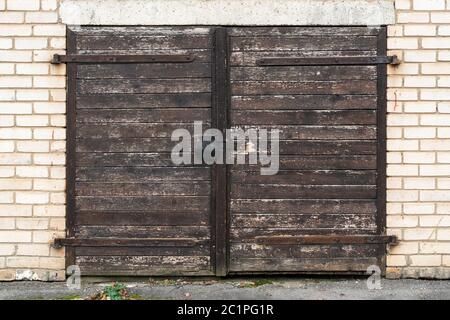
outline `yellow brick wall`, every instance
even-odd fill
[[[48,63],[53,53],[65,53],[65,26],[57,22],[59,0],[0,0],[0,280],[25,279],[33,278],[47,280],[64,278],[64,251],[51,249],[49,243],[54,236],[64,236],[65,194],[65,65],[53,66]],[[389,53],[398,55],[404,62],[398,67],[389,67],[388,86],[388,233],[399,235],[401,245],[391,248],[387,260],[387,277],[419,277],[450,278],[450,0],[396,0],[397,24],[389,27],[388,43]]]
[[[48,280],[64,278],[64,251],[50,248],[49,242],[55,235],[64,236],[65,192],[65,65],[53,66],[48,63],[53,53],[64,53],[65,45],[65,26],[58,23],[58,0],[0,0],[0,280],[25,279],[37,279]]]
[[[398,67],[390,67],[388,81],[388,192],[387,219],[388,233],[398,235],[401,241],[399,246],[391,248],[387,260],[389,277],[417,277],[450,278],[450,0],[395,0],[397,24],[389,27],[388,49],[390,54],[397,54],[404,62]]]

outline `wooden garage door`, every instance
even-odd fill
[[[193,121],[203,121],[205,126],[211,125],[211,29],[204,28],[71,27],[68,33],[68,53],[77,63],[68,63],[69,90],[68,139],[68,233],[73,240],[68,249],[68,264],[78,264],[83,275],[107,275],[212,274],[210,251],[211,168],[203,165],[189,166],[174,166],[169,154],[176,142],[171,141],[172,131],[181,127],[192,131]]]
[[[364,272],[369,265],[377,265],[382,269],[385,246],[369,236],[384,234],[385,106],[384,91],[386,66],[373,63],[377,56],[385,56],[385,28],[290,28],[235,28],[230,31],[230,86],[231,96],[229,121],[231,126],[256,126],[263,128],[280,130],[280,171],[274,176],[262,176],[256,166],[231,166],[230,171],[229,213],[230,229],[229,272]]]

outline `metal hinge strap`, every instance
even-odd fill
[[[191,247],[197,244],[198,240],[191,238],[55,238],[52,246],[55,248],[60,248],[64,246],[69,247],[110,247],[114,246],[133,247],[172,247],[176,246],[187,247]]]
[[[103,63],[107,64],[120,63],[189,63],[194,61],[195,57],[191,55],[75,55],[63,55],[55,54],[51,62],[52,64],[71,63],[97,63],[95,64]]]

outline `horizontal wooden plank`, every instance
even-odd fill
[[[376,256],[379,252],[379,245],[301,245],[293,246],[271,245],[264,245],[253,243],[234,243],[230,245],[230,251],[232,256],[238,258],[277,258],[281,259],[290,258],[301,258],[305,259],[312,258],[327,258],[331,259],[336,258],[346,258],[371,257]]]
[[[294,258],[284,259],[281,264],[279,258],[255,258],[238,258],[230,260],[230,272],[259,272],[263,271],[270,272],[337,272],[354,272],[365,273],[370,265],[378,265],[378,259],[374,257],[372,258],[345,258],[331,259],[327,258],[321,259],[312,259]]]
[[[232,183],[249,184],[282,184],[309,185],[372,185],[376,184],[377,175],[375,170],[327,170],[305,171],[282,170],[278,171],[276,175],[261,175],[260,171],[245,171],[237,169],[232,169],[230,173],[230,180]]]
[[[122,247],[124,246],[116,247],[75,247],[75,256],[128,256],[132,255],[137,256],[205,256],[209,255],[210,250],[209,246],[205,245],[198,245],[191,247]]]
[[[308,199],[375,199],[377,194],[375,185],[326,185],[322,186],[278,184],[239,184],[235,183],[231,185],[230,196],[235,199],[291,199],[295,198]]]
[[[184,55],[195,56],[195,63],[207,63],[211,62],[211,49],[176,49],[166,50],[134,48],[126,49],[105,49],[93,50],[87,49],[87,50],[79,48],[76,53],[82,55],[125,55],[123,56],[130,55]]]
[[[343,27],[298,27],[285,26],[281,27],[234,27],[229,29],[229,35],[233,37],[239,37],[243,36],[246,37],[250,36],[255,37],[268,36],[266,35],[277,36],[315,36],[330,35],[328,36],[337,35],[349,35],[372,36],[377,35],[380,31],[380,27],[351,27],[347,26]]]
[[[75,230],[75,236],[83,238],[98,237],[131,238],[129,237],[138,238],[146,238],[150,235],[155,238],[194,238],[197,240],[208,240],[210,236],[210,232],[209,227],[203,226],[107,226],[109,227],[101,226],[78,226]]]
[[[133,197],[115,196],[91,196],[87,197],[83,196],[75,196],[76,207],[75,205],[76,210],[95,211],[120,210],[142,211],[151,208],[155,211],[161,211],[168,210],[181,211],[185,210],[187,211],[204,212],[210,210],[210,198],[206,196],[137,196]]]
[[[77,122],[82,123],[94,122],[97,123],[109,123],[113,122],[120,123],[130,123],[134,122],[147,123],[192,123],[195,121],[202,121],[206,123],[210,122],[211,114],[211,110],[204,108],[181,108],[179,109],[163,109],[129,110],[118,109],[108,110],[82,109],[77,112]]]
[[[337,35],[325,34],[312,37],[311,36],[293,35],[270,35],[255,37],[251,36],[245,37],[230,37],[230,47],[232,51],[291,51],[336,50],[354,50],[352,51],[361,50],[359,51],[373,50],[377,45],[377,37],[373,36],[347,35]]]
[[[206,167],[134,167],[78,167],[76,170],[76,181],[112,182],[146,182],[163,180],[170,181],[195,181],[210,180],[210,168]]]
[[[338,226],[335,226],[331,228],[286,228],[230,228],[230,243],[256,243],[257,237],[290,237],[312,236],[316,235],[325,236],[334,235],[338,236],[361,235],[361,234],[368,235],[377,235],[377,229],[375,228],[364,229],[360,228],[346,228]]]
[[[109,50],[114,49],[121,50],[132,49],[134,48],[143,50],[150,49],[155,49],[159,50],[164,49],[186,49],[207,48],[211,47],[212,41],[211,37],[209,35],[195,34],[184,34],[176,35],[172,34],[160,35],[138,35],[134,34],[118,35],[105,35],[101,34],[91,35],[85,35],[81,34],[77,36],[77,49],[92,50]]]
[[[231,109],[256,110],[287,110],[291,109],[298,110],[306,110],[310,109],[319,110],[340,110],[377,109],[377,97],[373,95],[269,95],[247,96],[235,96],[237,95],[231,97]]]
[[[169,138],[81,138],[77,140],[76,152],[124,152],[128,153],[137,152],[170,152],[178,143],[178,141],[173,141]]]
[[[116,275],[118,271],[128,271],[131,276],[134,270],[139,274],[176,274],[180,272],[197,271],[210,268],[210,256],[142,256],[76,256],[76,264],[79,265],[82,271],[88,274],[103,274],[109,271]],[[101,273],[98,273],[98,269],[100,269]]]
[[[120,167],[126,166],[133,167],[137,166],[144,167],[162,167],[173,166],[170,153],[77,153],[76,165],[82,167]]]
[[[376,219],[375,215],[363,214],[343,214],[313,214],[309,215],[303,214],[231,214],[231,228],[307,228],[326,228],[330,229],[337,228],[345,229],[350,228],[371,229],[376,228]]]
[[[295,237],[287,236],[281,236],[257,237],[256,239],[257,243],[262,244],[292,245],[315,244],[325,244],[330,245],[339,244],[343,245],[348,244],[380,244],[397,243],[397,236],[375,235],[366,235],[362,234],[360,235],[316,235],[294,236]]]
[[[77,71],[77,78],[80,79],[159,79],[182,78],[207,78],[211,77],[211,65],[208,63],[197,63],[192,63],[179,64],[171,63],[159,63],[113,64],[101,64],[79,65]]]
[[[206,26],[202,27],[198,26],[190,27],[192,26],[179,26],[175,27],[167,26],[139,26],[135,25],[131,26],[109,26],[105,25],[97,26],[74,25],[67,27],[72,31],[78,34],[86,36],[91,35],[98,35],[109,36],[120,35],[124,36],[129,35],[137,35],[135,36],[145,35],[149,36],[152,35],[156,36],[173,35],[207,35],[212,32],[212,28]]]
[[[136,211],[134,212],[129,210],[121,211],[77,211],[75,225],[94,226],[148,226],[205,226],[209,224],[209,219],[208,212],[189,212],[185,211],[175,212],[153,212],[151,208],[148,208],[144,211]]]
[[[316,125],[360,125],[365,124],[372,125],[376,124],[377,119],[375,110],[337,110],[307,111],[289,110],[265,111],[256,110],[242,111],[238,111],[232,111],[230,117],[231,125]]]
[[[319,140],[337,140],[341,139],[346,140],[368,140],[377,138],[377,130],[376,126],[370,126],[366,125],[362,126],[333,126],[329,125],[325,126],[303,126],[293,125],[289,126],[283,125],[277,125],[275,126],[263,126],[264,129],[271,130],[279,130],[279,138],[283,140],[294,140],[298,139]],[[256,127],[252,125],[244,126],[241,127],[246,130],[249,129]]]
[[[81,196],[146,196],[161,195],[165,196],[169,195],[192,196],[210,196],[210,181],[198,181],[182,182],[178,181],[176,182],[158,182],[136,183],[125,183],[121,182],[115,183],[109,183],[103,182],[99,183],[87,182],[77,182],[75,186],[75,191],[76,195]]]
[[[364,51],[360,51],[356,50],[350,51],[336,50],[326,51],[326,47],[317,50],[305,51],[278,51],[274,50],[266,51],[246,51],[232,52],[230,55],[230,66],[234,67],[237,66],[258,66],[257,61],[264,58],[274,57],[273,56],[290,58],[299,57],[327,57],[334,56],[345,57],[352,56],[350,57],[359,56],[370,56],[377,55],[377,51],[375,48],[368,50]]]
[[[237,213],[254,213],[269,214],[273,213],[294,214],[338,214],[342,213],[353,214],[363,213],[370,214],[377,212],[376,203],[372,200],[331,200],[327,199],[319,200],[289,199],[279,199],[275,200],[261,199],[252,199],[248,200],[236,199],[231,199],[230,204],[230,211]]]
[[[161,123],[93,123],[95,124],[87,123],[82,123],[77,126],[76,135],[78,139],[83,138],[87,138],[91,139],[96,138],[169,138],[172,136],[172,132],[177,129],[183,129],[187,130],[193,135],[193,124],[183,124]],[[210,126],[204,125],[204,129]]]
[[[343,80],[357,80],[376,79],[377,75],[377,70],[376,66],[283,66],[279,67],[232,67],[230,70],[230,79],[234,81],[320,81]]]
[[[291,95],[300,94],[369,94],[375,95],[377,91],[377,82],[374,80],[347,80],[325,81],[315,81],[307,82],[302,79],[295,81],[231,81],[231,91],[232,95],[254,95],[287,94]],[[201,89],[199,87],[191,86],[188,91],[196,91]],[[180,87],[177,87],[175,92],[182,90]],[[127,86],[123,85],[123,90],[127,90]],[[146,85],[144,89],[149,88]],[[92,89],[94,91],[97,86]],[[150,90],[154,87],[148,89]]]
[[[342,140],[291,140],[279,141],[279,151],[280,155],[331,155],[329,154],[339,155],[358,154],[356,155],[376,154],[377,150],[377,144],[376,140],[348,140],[350,141]],[[271,144],[268,149],[271,150]]]
[[[173,93],[207,92],[211,92],[211,80],[208,78],[182,79],[176,79],[81,79],[77,81],[77,94],[81,95],[90,94],[150,94]]]

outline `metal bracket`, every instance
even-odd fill
[[[344,244],[387,244],[394,245],[398,244],[398,240],[396,236],[390,235],[389,236],[385,235],[307,235],[303,236],[262,236],[256,237],[257,244],[276,245],[321,245]]]
[[[114,246],[135,247],[171,247],[175,246],[188,247],[192,247],[199,242],[193,238],[55,238],[52,244],[52,248],[73,247],[110,247]]]
[[[97,64],[101,63],[103,64],[126,63],[189,63],[194,61],[195,57],[191,55],[64,55],[54,54],[50,64],[73,63],[92,63]]]
[[[392,56],[374,56],[364,57],[360,56],[350,57],[276,57],[264,58],[257,60],[257,65],[262,66],[312,66],[351,65],[372,65],[387,64],[396,65],[400,64],[400,61],[396,55]]]

